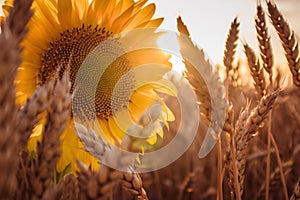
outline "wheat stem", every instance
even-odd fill
[[[236,156],[236,144],[234,139],[232,139],[231,146],[232,164],[233,162],[232,167],[234,185],[235,197],[236,200],[241,200],[241,190],[239,182],[239,178],[237,166],[237,161],[235,160]]]
[[[288,199],[288,194],[287,187],[284,175],[283,168],[280,156],[279,150],[276,142],[272,134],[270,134],[271,136],[271,141],[274,148],[277,161],[279,169],[280,175],[281,180],[284,192],[285,199],[288,200],[289,198]]]
[[[268,119],[268,123],[267,140],[267,153],[266,170],[266,195],[265,199],[268,200],[269,198],[269,193],[270,177],[270,173],[271,157],[271,127],[272,115],[272,111],[271,109]]]
[[[295,185],[292,196],[291,196],[290,200],[295,200],[300,199],[300,178],[299,176],[297,183]]]
[[[222,174],[223,168],[222,163],[223,159],[222,159],[223,157],[221,141],[221,137],[219,135],[218,138],[217,142],[218,146],[218,165],[217,163],[218,167],[217,174],[218,180],[217,189],[218,187],[217,198],[219,200],[223,200],[223,192],[222,188],[223,178]]]

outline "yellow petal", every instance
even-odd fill
[[[43,124],[41,124],[43,123],[39,124],[34,128],[33,132],[28,140],[28,142],[27,146],[28,152],[32,152],[32,151],[36,152],[37,148],[37,142],[40,142],[42,139]]]
[[[109,118],[108,122],[110,131],[115,139],[120,145],[123,137],[124,137],[125,133],[128,130],[122,130],[119,124],[117,123],[116,122],[114,118],[112,117],[110,118]]]
[[[94,129],[95,133],[99,136],[110,145],[112,146],[115,142],[115,140],[112,135],[108,126],[108,122],[106,120],[98,118],[96,122],[95,120],[94,127]]]
[[[79,149],[78,146],[80,141],[79,140],[76,134],[75,134],[73,126],[68,126],[60,138],[61,142],[61,155],[56,165],[56,168],[58,172],[62,172],[73,160],[76,160],[76,153]]]
[[[128,26],[127,28],[132,29],[136,28],[137,27],[141,24],[146,23],[144,22],[150,21],[150,20],[154,14],[155,10],[155,6],[152,2],[152,4],[150,4],[145,7],[137,13],[133,15],[133,19],[134,18]]]
[[[147,139],[147,141],[150,145],[154,145],[157,141],[157,136],[155,136],[157,135],[153,136]]]
[[[143,23],[136,27],[137,28],[156,28],[160,26],[163,21],[163,18],[159,18],[149,21]]]
[[[73,1],[74,5],[76,8],[76,9],[78,12],[80,18],[81,20],[84,14],[85,16],[87,9],[88,5],[88,3],[89,5],[88,0],[76,0],[78,1]]]
[[[135,123],[136,122],[132,121],[129,111],[124,109],[125,110],[121,110],[114,113],[114,118],[116,119],[114,119],[117,123],[121,130],[129,130],[127,129]]]
[[[58,19],[60,23],[64,30],[65,29],[72,29],[72,25],[73,19],[72,21],[73,15],[73,8],[71,0],[58,0]],[[75,12],[74,15],[76,15]]]
[[[170,68],[166,66],[158,64],[152,63],[150,64],[146,64],[139,67],[137,67],[132,70],[135,77],[135,79],[137,82],[138,83],[146,83],[150,81],[154,81],[159,80],[161,79],[163,75],[170,71]]]

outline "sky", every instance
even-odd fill
[[[227,36],[231,21],[237,16],[241,24],[240,40],[238,50],[238,56],[243,57],[241,41],[246,41],[251,46],[258,51],[257,43],[255,35],[255,31],[254,20],[256,4],[257,0],[149,0],[149,2],[155,3],[156,7],[155,17],[165,17],[164,21],[160,28],[176,31],[176,19],[180,14],[183,20],[188,27],[193,40],[197,43],[198,46],[202,47],[210,59],[215,63],[221,63],[222,60],[225,42]],[[285,17],[295,32],[300,34],[300,22],[299,24],[300,14],[299,9],[297,10],[300,6],[300,0],[274,0]],[[279,64],[286,63],[282,52],[282,48],[273,27],[269,24],[269,32],[271,32],[271,36],[273,47],[276,57],[275,63]],[[262,0],[263,7],[266,9],[265,1]],[[1,3],[4,0],[0,0]]]
[[[161,28],[168,29],[176,32],[176,19],[178,15],[180,15],[190,31],[192,39],[196,42],[198,46],[202,47],[210,59],[215,63],[221,63],[223,55],[224,47],[231,21],[237,16],[241,25],[240,26],[240,40],[238,46],[238,56],[244,58],[244,54],[242,50],[242,41],[246,41],[251,46],[258,52],[258,47],[256,37],[254,22],[254,18],[256,10],[256,4],[257,0],[150,0],[156,4],[156,16],[164,17],[165,18]],[[282,13],[296,33],[300,33],[300,26],[299,22],[300,16],[299,10],[300,6],[300,0],[275,0],[275,2]],[[281,46],[275,31],[269,22],[268,26],[274,51],[276,56],[275,63],[281,64],[286,63]],[[265,0],[262,0],[263,8],[266,10]]]

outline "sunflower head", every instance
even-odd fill
[[[62,155],[57,164],[57,169],[60,173],[71,163],[72,169],[76,170],[76,158],[95,168],[98,166],[98,161],[85,151],[81,142],[75,133],[74,118],[76,113],[85,112],[85,117],[100,136],[111,145],[121,143],[124,136],[130,126],[139,122],[142,115],[154,102],[160,102],[162,108],[159,117],[164,124],[174,120],[174,116],[156,92],[168,92],[160,82],[161,77],[171,69],[171,65],[167,60],[171,57],[157,48],[155,41],[161,34],[154,34],[151,41],[155,43],[154,48],[132,49],[125,49],[133,44],[138,44],[150,39],[144,36],[127,34],[126,41],[117,34],[140,28],[156,28],[162,23],[162,18],[152,19],[155,9],[154,3],[146,5],[147,1],[119,0],[104,1],[92,0],[34,0],[33,6],[34,14],[28,25],[28,33],[22,44],[24,48],[22,55],[23,61],[19,68],[16,82],[17,92],[17,103],[22,105],[38,86],[46,83],[53,75],[58,74],[56,78],[61,78],[66,70],[66,66],[70,66],[68,71],[72,86],[71,91],[73,95],[73,113],[70,117],[70,123],[61,137],[62,145]],[[36,147],[36,142],[40,139],[44,118],[35,129],[28,143],[28,151],[34,151]],[[161,138],[163,131],[162,127],[147,142],[152,144],[157,141],[157,135]],[[12,0],[6,0],[3,9],[6,14],[12,5]],[[169,90],[170,95],[175,93]],[[147,82],[143,82],[146,78]]]

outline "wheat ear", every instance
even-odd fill
[[[39,120],[38,115],[45,111],[49,106],[51,97],[53,94],[54,83],[54,79],[52,79],[44,85],[35,90],[31,98],[27,100],[23,108],[23,109],[18,112],[18,119],[17,119],[19,123],[18,128],[18,130],[21,136],[20,144],[22,148],[25,146],[34,126]]]
[[[257,94],[258,100],[262,98],[266,93],[266,86],[265,79],[262,68],[261,68],[259,60],[255,54],[255,53],[251,47],[247,44],[245,42],[244,46],[244,50],[247,57],[248,65],[250,69],[251,75],[254,81],[254,85],[257,92]]]
[[[9,11],[9,13],[4,23],[1,24],[1,29],[5,31],[9,30],[13,37],[14,37],[14,41],[18,44],[23,40],[26,35],[28,31],[26,27],[33,14],[33,10],[32,12],[31,7],[33,0],[24,0],[22,1],[13,1],[13,6]]]
[[[21,197],[25,194],[24,198],[31,199],[38,199],[42,198],[49,199],[49,193],[59,192],[57,188],[53,186],[54,174],[55,166],[61,152],[60,147],[60,136],[66,128],[69,119],[71,98],[69,77],[67,73],[65,73],[61,81],[58,81],[55,87],[54,91],[53,96],[50,103],[50,108],[47,115],[46,124],[44,130],[42,134],[42,141],[38,143],[37,150],[37,159],[30,159],[28,156],[22,159],[20,163],[24,162],[27,164],[23,166],[23,170],[24,174],[19,174],[19,189],[17,193],[17,197]]]
[[[268,33],[268,29],[266,25],[265,13],[260,3],[261,2],[259,2],[256,9],[256,13],[255,24],[257,35],[258,43],[259,41],[260,56],[263,62],[263,67],[269,75],[269,79],[271,84],[272,82],[272,78],[273,74],[272,70],[273,64],[273,54],[271,45],[270,41],[270,37]]]
[[[211,121],[214,125],[213,129],[217,134],[219,128],[224,126],[218,123],[224,118],[223,113],[218,111],[226,110],[227,105],[227,101],[223,95],[224,91],[224,87],[218,75],[218,72],[214,70],[210,62],[206,58],[203,50],[198,48],[192,41],[189,35],[189,31],[182,21],[181,17],[178,17],[177,22],[177,26],[180,33],[178,39],[180,46],[180,51],[183,58],[186,69],[185,75],[190,84],[193,88],[197,96],[199,103],[200,111],[206,125],[208,125]],[[208,87],[213,88],[212,90],[209,90]],[[215,116],[211,116],[211,114],[215,114]]]
[[[17,72],[17,70],[21,62],[21,53],[22,49],[19,45],[25,35],[27,30],[25,27],[32,14],[31,7],[32,0],[14,1],[14,7],[10,10],[9,15],[5,20],[1,22],[0,45],[1,43],[0,56],[0,83],[1,87],[0,96],[0,103],[1,107],[0,110],[1,114],[0,121],[0,155],[1,159],[0,170],[0,190],[1,198],[10,199],[14,194],[16,187],[16,177],[18,162],[18,145],[20,137],[16,129],[17,123],[17,112],[18,108],[15,104],[16,92],[14,82]]]
[[[11,35],[1,34],[0,37],[0,42],[1,46],[0,53],[0,83],[1,87],[0,94],[0,113],[1,111],[0,120],[0,150],[1,162],[0,177],[1,175],[0,184],[0,193],[4,195],[3,198],[9,199],[10,195],[14,194],[15,183],[16,185],[15,174],[17,169],[18,153],[15,147],[19,141],[19,136],[16,130],[17,121],[16,123],[17,107],[15,104],[15,97],[14,78],[16,73],[16,69],[18,65],[19,55],[20,57],[19,51],[15,47],[15,42],[12,40],[14,39]]]
[[[238,22],[238,18],[236,17],[232,22],[230,27],[229,32],[227,36],[224,53],[223,60],[224,66],[225,64],[226,70],[227,78],[230,78],[230,71],[232,71],[234,67],[233,64],[234,58],[236,53],[237,43],[239,36],[239,29],[240,23]]]
[[[247,104],[245,109],[240,113],[238,119],[235,124],[233,132],[228,136],[229,140],[229,148],[226,153],[225,162],[225,168],[227,169],[228,179],[228,184],[230,191],[230,195],[231,199],[241,199],[242,193],[243,195],[243,188],[245,164],[244,152],[243,150],[242,152],[240,147],[246,147],[247,144],[243,136],[244,136],[245,133],[243,129],[245,126],[247,122],[247,120],[249,116],[249,104]],[[240,143],[244,142],[244,144]]]
[[[300,64],[298,43],[293,31],[288,24],[283,16],[279,11],[275,3],[272,2],[268,0],[267,3],[269,15],[273,25],[275,28],[281,41],[281,43],[285,51],[285,55],[288,62],[289,68],[291,72],[293,77],[293,81],[296,86],[300,87]]]

